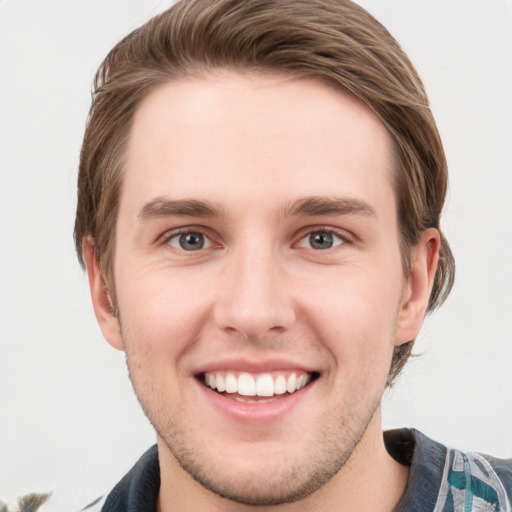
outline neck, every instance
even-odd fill
[[[203,510],[207,512],[331,512],[348,512],[361,511],[390,512],[394,510],[405,490],[409,474],[409,468],[398,463],[387,453],[383,439],[380,410],[377,410],[364,435],[344,467],[326,484],[322,488],[305,498],[293,503],[261,507],[244,505],[223,498],[204,488],[179,466],[163,441],[158,439],[161,474],[161,487],[157,504],[157,512],[190,511]]]

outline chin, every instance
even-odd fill
[[[206,441],[193,443],[188,434],[171,428],[164,432],[159,433],[160,451],[165,450],[171,457],[175,470],[185,472],[204,488],[215,495],[233,502],[253,506],[272,506],[295,502],[315,493],[341,472],[361,441],[374,414],[367,421],[359,425],[357,429],[348,429],[343,424],[334,430],[326,428],[316,433],[315,439],[305,438],[299,441],[296,436],[292,436],[292,441],[284,450],[282,443],[275,442],[244,443],[237,447],[233,442],[225,451],[217,442],[217,449],[213,450],[214,443]],[[278,453],[274,450],[279,447]]]
[[[322,487],[343,468],[350,454],[342,453],[334,458],[330,455],[329,460],[325,458],[318,462],[298,461],[294,464],[283,463],[271,455],[250,459],[239,457],[238,461],[245,463],[242,467],[234,467],[226,460],[209,464],[195,458],[182,454],[178,456],[173,453],[174,458],[178,462],[182,469],[205,489],[222,498],[245,505],[258,506],[269,506],[295,502],[309,496]],[[265,463],[259,464],[260,460]],[[169,450],[173,449],[168,445]]]

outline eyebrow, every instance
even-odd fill
[[[284,215],[314,216],[331,215],[362,214],[372,216],[377,216],[373,207],[367,203],[357,198],[346,198],[318,196],[309,196],[293,202],[285,209]]]
[[[283,216],[313,216],[342,215],[358,213],[372,216],[376,215],[374,208],[362,200],[354,198],[343,198],[319,196],[309,196],[294,201],[284,208]],[[220,217],[224,216],[222,209],[210,202],[192,199],[186,199],[172,200],[160,197],[148,202],[141,210],[138,216],[141,221],[177,216],[202,217]]]
[[[141,221],[153,219],[177,216],[206,217],[219,217],[223,216],[223,212],[213,204],[208,202],[198,200],[190,199],[170,200],[165,198],[156,198],[145,205],[140,211],[138,216]]]

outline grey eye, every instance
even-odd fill
[[[333,245],[333,237],[332,233],[324,232],[314,232],[309,235],[309,242],[312,248],[321,250],[330,249]]]
[[[329,231],[320,230],[318,231],[314,231],[310,233],[301,240],[299,244],[300,247],[308,248],[318,250],[326,250],[343,244],[344,240],[333,232]]]
[[[187,251],[196,251],[204,248],[208,244],[208,239],[202,233],[192,232],[178,234],[170,238],[168,242],[171,246]]]

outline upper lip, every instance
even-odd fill
[[[305,364],[287,359],[275,358],[253,360],[249,359],[230,358],[210,362],[199,367],[192,373],[195,375],[205,374],[204,373],[224,370],[228,370],[252,373],[260,373],[268,371],[303,371],[309,373],[319,373],[318,369]]]

